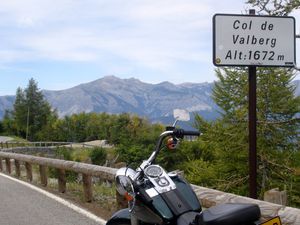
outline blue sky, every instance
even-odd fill
[[[212,62],[212,16],[216,13],[232,13],[237,14],[244,13],[249,7],[241,0],[104,0],[0,0],[0,96],[15,94],[17,87],[25,88],[30,78],[34,78],[38,82],[39,88],[50,90],[60,90],[101,78],[107,75],[113,75],[123,78],[135,77],[145,82],[154,83],[169,81],[174,83],[195,82],[211,82],[216,79]],[[296,33],[300,33],[300,22],[298,22]],[[300,21],[299,10],[295,20]],[[300,41],[296,41],[299,50]],[[300,79],[299,74],[296,79]],[[298,56],[298,65],[300,61]]]

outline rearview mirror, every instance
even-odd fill
[[[188,111],[183,109],[174,109],[173,111],[173,115],[176,120],[183,121],[189,121],[190,119],[190,115]]]

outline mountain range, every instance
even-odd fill
[[[125,79],[121,79],[114,76],[106,76],[106,77],[87,83],[76,86],[69,89],[57,91],[43,90],[43,94],[52,107],[56,108],[60,117],[82,112],[95,112],[120,113],[127,112],[132,113],[149,118],[153,122],[168,122],[172,121],[173,109],[184,109],[190,112],[198,113],[208,120],[214,119],[218,117],[218,108],[211,98],[212,90],[214,83],[191,83],[173,84],[169,82],[164,82],[157,84],[151,84],[142,82],[136,78]],[[0,118],[2,118],[6,109],[12,109],[15,96],[0,96]],[[295,93],[298,97],[300,94],[300,81],[293,81],[297,87]]]
[[[191,112],[198,112],[208,119],[213,119],[218,116],[217,107],[211,98],[213,83],[185,83],[176,85],[169,82],[164,82],[157,84],[151,84],[142,82],[136,78],[125,79],[121,79],[114,76],[106,76],[106,77],[87,83],[81,84],[72,88],[58,91],[42,90],[43,94],[52,107],[57,109],[58,114],[61,117],[75,113],[86,112],[96,112],[119,113],[128,112],[147,117],[153,122],[159,121],[163,122],[172,118],[174,109],[185,109]],[[12,109],[15,96],[0,96],[0,118],[2,118],[6,109]]]

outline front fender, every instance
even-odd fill
[[[113,214],[111,218],[107,221],[106,225],[130,225],[131,223],[129,210],[127,207],[126,209],[122,209]]]

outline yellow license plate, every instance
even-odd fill
[[[280,218],[278,217],[276,217],[272,219],[265,222],[259,225],[282,225],[281,222]]]

